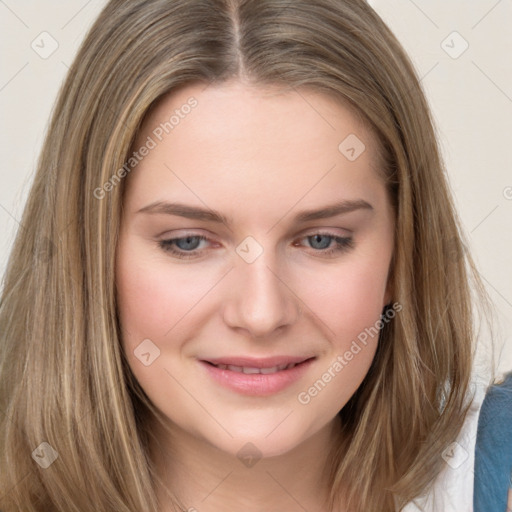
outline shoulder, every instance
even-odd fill
[[[473,474],[475,459],[475,447],[479,417],[485,394],[485,386],[480,379],[474,376],[468,396],[470,406],[460,433],[452,443],[445,447],[439,455],[444,461],[444,465],[435,480],[422,496],[418,497],[404,508],[401,512],[473,512]]]
[[[474,502],[474,511],[478,512],[490,510],[505,510],[512,469],[512,373],[509,373],[501,384],[490,386],[482,405],[479,418],[475,451]]]

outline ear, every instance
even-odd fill
[[[384,296],[383,308],[388,305],[392,303],[393,299],[394,292],[393,287],[392,280],[388,275],[388,279]]]
[[[388,305],[392,303],[392,295],[390,291],[386,291],[386,293],[384,299],[384,305]]]
[[[396,294],[395,291],[395,253],[392,254],[388,269],[386,282],[386,286],[383,299],[383,308],[386,306],[391,304]]]

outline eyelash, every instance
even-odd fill
[[[352,237],[342,237],[326,232],[318,232],[310,235],[306,235],[300,238],[301,240],[314,237],[319,235],[333,239],[336,245],[331,248],[314,250],[317,254],[329,256],[346,251],[353,248],[354,245]],[[174,246],[175,242],[189,238],[197,239],[200,241],[208,241],[208,238],[200,235],[195,235],[191,234],[186,236],[164,240],[158,242],[159,247],[166,252],[170,253],[174,256],[181,259],[189,259],[199,257],[196,252],[198,249],[190,251],[177,250]]]

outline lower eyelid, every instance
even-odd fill
[[[165,239],[158,241],[158,245],[165,251],[175,255],[182,255],[185,257],[189,256],[192,257],[202,252],[211,248],[210,246],[202,249],[197,248],[189,251],[176,247],[175,242],[181,240],[188,238],[198,238],[200,242],[205,241],[213,245],[217,243],[202,235],[191,234],[173,238]],[[315,232],[311,234],[307,234],[295,239],[297,241],[305,240],[316,235],[325,236],[331,238],[332,240],[331,244],[333,246],[323,249],[317,249],[309,247],[310,250],[319,254],[326,254],[343,251],[353,247],[353,237],[346,237],[330,233]],[[295,242],[292,245],[297,246]]]
[[[165,239],[159,241],[160,244],[173,247],[176,247],[176,242],[184,240],[188,238],[198,239],[199,242],[206,242],[213,243],[213,241],[206,237],[202,235],[187,235],[183,236]],[[188,251],[182,250],[185,252],[192,252],[192,251]],[[195,250],[193,251],[198,250],[199,249],[193,249]],[[179,248],[176,249],[180,250]]]
[[[330,246],[324,249],[316,249],[312,247],[308,248],[310,253],[315,256],[325,257],[332,256],[349,251],[349,250],[353,249],[354,245],[353,239],[349,237],[332,237],[332,241]]]

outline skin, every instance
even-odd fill
[[[171,510],[166,488],[175,491],[186,506],[205,512],[230,510],[259,511],[322,511],[327,494],[323,469],[340,427],[338,413],[360,385],[376,352],[377,337],[371,338],[359,353],[306,405],[297,398],[326,372],[339,355],[343,355],[361,332],[375,324],[391,298],[387,279],[393,250],[394,219],[386,189],[380,175],[376,140],[349,109],[329,96],[308,90],[284,91],[234,81],[215,86],[189,85],[166,96],[146,119],[134,147],[139,148],[156,127],[193,96],[199,104],[138,164],[128,177],[117,257],[116,281],[123,348],[135,377],[158,410],[165,416],[167,429],[155,423],[152,452],[163,485],[159,490],[163,511]],[[246,396],[220,386],[205,372],[198,360],[209,357],[235,355],[259,357],[296,354],[317,356],[301,380],[271,396]],[[218,211],[232,220],[229,225],[160,213],[137,212],[155,201],[174,201]],[[344,200],[363,200],[373,206],[326,218],[297,223],[293,218],[301,211],[321,208]],[[159,246],[160,240],[198,235],[209,238],[194,245],[194,258],[180,259]],[[254,238],[264,251],[253,263],[247,263],[235,250],[248,235]],[[352,162],[337,147],[350,134],[356,134],[367,148]],[[144,339],[150,339],[161,354],[147,367],[133,353]],[[242,464],[236,453],[250,441],[263,457],[251,468]],[[325,251],[336,246],[335,237],[351,237],[353,245],[327,256]],[[314,238],[319,231],[332,236]],[[182,253],[190,247],[181,243]]]

